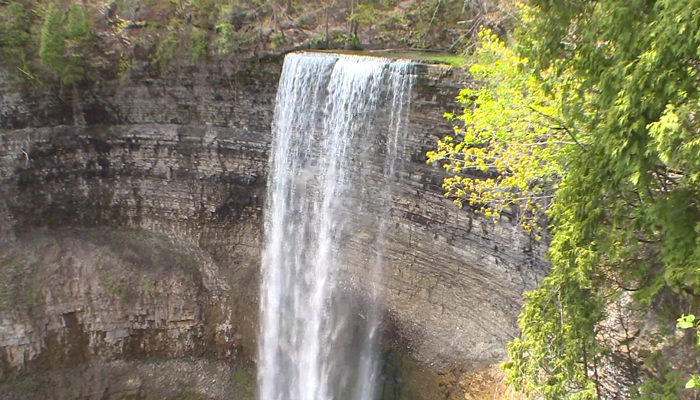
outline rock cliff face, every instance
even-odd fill
[[[78,101],[52,92],[39,96],[17,89],[6,74],[0,77],[0,273],[5,279],[0,285],[0,388],[12,398],[42,397],[42,388],[54,387],[59,398],[170,398],[186,389],[201,398],[250,397],[258,314],[258,284],[262,237],[262,218],[272,115],[282,59],[260,60],[234,70],[220,64],[175,66],[158,78],[136,68],[124,81],[106,81],[82,90]],[[450,387],[404,383],[416,374],[435,374],[457,366],[476,367],[502,359],[506,341],[517,333],[515,323],[523,290],[531,287],[544,272],[543,245],[532,240],[507,221],[494,225],[456,208],[441,195],[441,170],[424,164],[424,152],[452,128],[440,116],[456,106],[453,102],[464,78],[447,67],[419,66],[398,186],[391,204],[369,203],[361,215],[390,215],[388,255],[392,266],[385,274],[381,298],[386,314],[387,381],[392,386],[390,398],[434,398],[437,392],[448,394]],[[374,240],[363,232],[359,221],[357,235],[348,235],[347,246],[354,251],[345,272],[360,287],[369,276],[366,250]],[[381,189],[371,185],[383,162],[377,154],[358,164],[355,170],[366,179],[368,200]],[[82,115],[88,126],[71,126],[76,114]]]
[[[399,174],[399,181],[393,189],[390,204],[380,204],[382,188],[374,182],[382,182],[383,153],[371,151],[356,167],[356,172],[366,184],[363,206],[347,238],[353,256],[349,261],[348,279],[371,279],[371,273],[366,269],[373,264],[367,249],[372,247],[375,239],[363,229],[362,216],[381,217],[390,219],[386,233],[389,244],[386,253],[390,267],[384,273],[382,297],[389,314],[406,341],[404,345],[425,364],[437,366],[466,363],[472,366],[502,360],[505,355],[505,343],[517,335],[516,318],[520,311],[522,290],[533,287],[546,268],[543,258],[544,246],[526,235],[505,217],[500,224],[494,224],[457,207],[449,200],[444,198],[441,187],[444,174],[440,166],[426,166],[425,152],[434,147],[437,139],[452,131],[452,125],[441,117],[446,110],[456,111],[455,96],[466,83],[462,71],[451,71],[435,66],[419,66],[402,156],[396,168]],[[383,149],[386,136],[379,134],[376,148]]]

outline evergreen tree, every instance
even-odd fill
[[[87,10],[83,6],[71,5],[65,15],[55,3],[50,3],[46,13],[44,24],[41,31],[41,43],[39,52],[41,63],[52,71],[55,77],[63,83],[72,85],[80,82],[84,79],[86,59],[89,55],[94,39]]]
[[[64,83],[69,84],[74,84],[84,80],[85,69],[84,65],[87,57],[92,46],[93,36],[88,14],[86,8],[76,5],[71,5],[67,13],[67,20],[65,29],[66,35],[67,52],[66,57],[66,66],[63,78]]]
[[[65,67],[63,57],[66,51],[65,38],[65,32],[63,28],[63,19],[62,14],[55,3],[50,3],[46,12],[45,20],[41,32],[41,41],[39,53],[41,64],[49,68],[57,79],[63,80]]]
[[[30,37],[28,30],[30,25],[30,20],[24,5],[18,1],[10,1],[6,7],[0,8],[0,54],[8,61],[24,57],[24,49],[28,44]]]

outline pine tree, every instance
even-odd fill
[[[22,3],[18,1],[10,1],[7,6],[0,9],[0,55],[4,54],[7,61],[13,61],[24,57],[24,49],[28,44],[30,38],[29,31],[30,22],[27,11]]]
[[[91,47],[93,39],[93,36],[89,21],[89,17],[85,8],[77,5],[71,5],[67,13],[67,21],[65,29],[67,49],[66,58],[66,66],[63,78],[64,83],[69,84],[74,84],[78,83],[84,79],[85,69],[83,65]]]
[[[63,28],[63,19],[62,14],[55,3],[50,3],[46,13],[44,24],[41,31],[41,41],[39,53],[41,64],[49,68],[57,79],[62,80],[64,76],[65,67],[64,62],[64,55],[66,51],[65,38],[65,32]]]

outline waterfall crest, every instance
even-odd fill
[[[265,245],[263,257],[261,297],[261,332],[259,341],[258,386],[260,400],[283,400],[372,399],[379,370],[379,359],[375,348],[381,318],[376,300],[381,282],[385,245],[382,241],[391,200],[391,192],[402,147],[401,135],[405,129],[413,77],[409,61],[393,61],[381,58],[309,53],[294,53],[286,56],[277,96],[265,217]],[[354,234],[360,224],[371,231],[376,239],[370,250],[372,261],[361,288],[371,304],[363,316],[343,300],[344,287],[338,276],[344,265],[343,237]],[[361,170],[368,157],[385,157],[380,165],[383,182],[372,182],[375,189],[367,190]],[[363,202],[376,201],[381,209],[379,215],[363,216]],[[358,218],[367,220],[358,225]]]

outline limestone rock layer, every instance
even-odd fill
[[[152,390],[156,378],[116,379],[134,369],[147,370],[163,359],[162,378],[171,387],[186,385],[202,398],[223,398],[227,390],[237,398],[250,397],[258,331],[259,288],[264,200],[276,89],[283,60],[267,58],[236,69],[220,63],[195,66],[177,64],[157,78],[136,67],[123,81],[104,81],[81,89],[77,103],[67,92],[30,93],[16,84],[6,72],[0,72],[0,262],[0,388],[6,393],[24,383],[33,388],[56,385],[68,371],[80,371],[97,383],[91,388],[85,380],[72,378],[73,389],[58,390],[63,398],[103,398],[103,393],[142,393],[139,398],[166,398],[170,395]],[[505,218],[497,225],[457,208],[441,195],[442,168],[425,164],[425,152],[453,128],[441,115],[459,108],[453,99],[466,81],[464,73],[444,66],[418,65],[399,178],[390,201],[370,201],[357,215],[387,218],[387,266],[380,292],[384,314],[385,380],[394,398],[431,398],[458,389],[436,383],[409,383],[414,374],[437,377],[438,372],[478,367],[504,359],[506,342],[517,334],[516,322],[523,290],[533,287],[546,270],[543,244],[533,240]],[[356,255],[347,259],[347,289],[360,292],[371,276],[367,250],[375,241],[358,220],[356,234],[348,234],[345,245]],[[372,198],[382,180],[384,157],[371,150],[352,170],[366,182],[367,190],[356,195]],[[202,379],[220,380],[208,389],[177,379],[177,369],[198,371]],[[384,148],[385,135],[376,135],[376,148]],[[88,125],[73,126],[77,112]],[[110,378],[113,392],[104,390]]]

